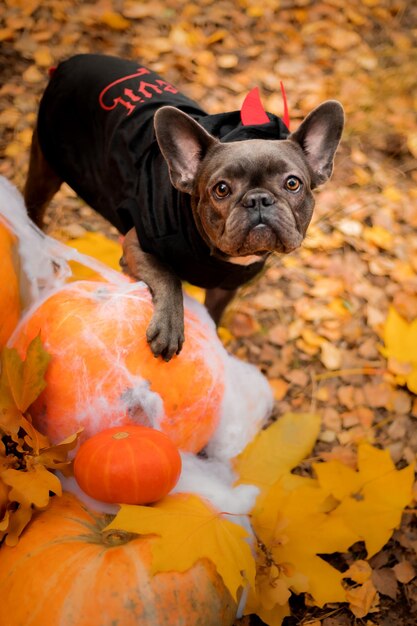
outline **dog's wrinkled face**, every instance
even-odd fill
[[[288,253],[298,247],[304,238],[314,207],[313,189],[327,180],[332,173],[334,156],[343,130],[344,118],[342,105],[335,101],[327,101],[312,111],[287,140],[249,140],[230,143],[221,143],[209,134],[194,120],[186,114],[172,107],[163,107],[155,114],[155,129],[158,142],[169,168],[172,183],[177,189],[190,194],[196,224],[201,234],[214,253],[225,255],[233,262],[253,262],[272,252]]]
[[[302,156],[300,148],[290,141],[250,140],[227,144],[220,144],[213,146],[199,169],[196,186],[192,196],[196,219],[200,223],[206,237],[223,253],[229,256],[263,255],[272,251],[287,253],[298,247],[304,238],[314,207],[310,173]]]

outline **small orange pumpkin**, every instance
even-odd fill
[[[95,499],[106,502],[129,504],[148,504],[161,499],[168,494],[178,481],[181,470],[181,458],[178,450],[167,435],[159,431],[146,427],[128,424],[122,427],[116,427],[104,430],[85,441],[77,452],[74,462],[74,475],[78,484],[85,493]]]
[[[220,420],[220,411],[224,390],[224,365],[215,344],[220,345],[214,329],[205,326],[191,310],[185,310],[185,342],[182,352],[168,363],[154,357],[146,341],[146,330],[153,311],[149,291],[143,283],[117,285],[90,281],[79,281],[72,283],[49,297],[20,324],[14,344],[23,359],[31,340],[40,333],[43,344],[51,357],[46,376],[47,386],[30,410],[35,426],[54,443],[61,441],[82,427],[84,440],[105,428],[133,423],[149,426],[157,426],[170,437],[178,448],[197,453],[208,443]]]
[[[0,348],[4,346],[17,324],[20,314],[21,307],[20,303],[19,284],[17,265],[17,254],[15,250],[16,239],[5,225],[0,222],[0,251],[1,255],[0,272]]]
[[[64,493],[62,497],[53,497],[49,508],[36,515],[24,532],[17,546],[11,547],[4,545],[0,548],[0,625],[7,626],[173,626],[232,626],[236,613],[236,606],[212,563],[207,560],[199,561],[187,571],[180,573],[174,571],[151,574],[151,547],[154,537],[133,535],[122,531],[102,531],[111,522],[111,516],[91,512],[72,495]]]

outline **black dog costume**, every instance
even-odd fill
[[[178,277],[202,288],[219,288],[234,290],[258,274],[265,261],[260,261],[247,266],[233,264],[214,255],[197,230],[190,205],[190,196],[175,189],[171,183],[166,162],[161,153],[155,137],[153,118],[156,110],[165,105],[177,107],[194,118],[211,134],[224,143],[252,139],[280,140],[288,138],[289,130],[281,119],[268,112],[263,123],[243,124],[240,111],[210,115],[157,74],[133,62],[105,55],[77,55],[62,63],[54,70],[40,105],[38,124],[39,143],[47,160],[57,175],[70,185],[83,200],[105,217],[123,234],[135,227],[143,250],[158,257],[174,270]],[[76,146],[78,155],[76,163],[66,150],[67,143]]]

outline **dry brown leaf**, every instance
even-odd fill
[[[42,81],[46,81],[46,75],[38,69],[36,65],[31,65],[28,69],[24,71],[22,75],[23,81],[32,84],[40,83]]]
[[[329,370],[335,370],[340,369],[342,362],[342,354],[339,348],[333,344],[329,342],[324,342],[321,346],[321,354],[320,359],[324,366]]]
[[[105,11],[100,17],[101,22],[109,27],[114,30],[119,31],[123,31],[127,30],[130,26],[130,21],[126,19],[119,13],[112,11]]]
[[[372,382],[363,384],[363,389],[365,396],[366,401],[369,407],[378,408],[387,406],[391,398],[392,391],[392,387],[388,384],[384,382],[376,383],[370,383]]]
[[[394,573],[397,580],[402,583],[405,584],[409,583],[416,575],[414,567],[409,561],[401,561],[400,563],[396,564],[393,568]]]
[[[14,29],[10,28],[1,28],[0,31],[0,42],[5,41],[9,41],[13,40],[15,36],[15,32]]]
[[[37,509],[43,509],[49,504],[50,493],[61,494],[61,482],[49,469],[60,469],[68,474],[70,464],[68,454],[77,444],[79,432],[57,446],[50,446],[48,439],[34,428],[26,411],[45,387],[45,374],[50,358],[44,349],[38,336],[29,345],[25,359],[23,361],[15,349],[3,348],[1,355],[0,394],[0,540],[4,539],[8,545],[15,545],[19,536]]]
[[[373,570],[372,575],[372,580],[378,592],[391,598],[394,600],[396,599],[398,591],[398,586],[396,578],[394,573],[392,569],[388,567],[383,567],[379,569]]]
[[[228,328],[233,335],[238,338],[241,337],[249,337],[251,336],[260,330],[260,327],[254,316],[247,313],[239,312],[235,312],[232,317],[228,325]]]
[[[344,574],[346,578],[349,578],[355,582],[362,584],[366,581],[369,580],[372,574],[372,569],[367,561],[362,560],[358,560],[354,562]]]
[[[285,378],[292,384],[304,387],[307,385],[310,379],[306,372],[300,369],[296,370],[292,370],[285,375]]]
[[[226,54],[219,57],[218,56],[217,62],[218,66],[223,69],[229,69],[233,68],[238,65],[239,60],[237,56],[238,55],[230,54]]]
[[[360,586],[347,590],[346,595],[347,600],[349,603],[349,607],[353,614],[358,618],[363,618],[371,612],[378,611],[378,607],[379,601],[376,588],[371,580],[368,580]]]
[[[285,396],[289,387],[288,383],[281,379],[277,378],[278,379],[269,379],[269,383],[273,391],[274,398],[278,401],[282,400]]]
[[[274,344],[282,346],[287,342],[288,338],[288,327],[283,324],[277,324],[272,327],[268,333],[268,340]]]
[[[37,65],[43,68],[48,68],[53,65],[54,59],[51,52],[49,48],[44,46],[39,46],[36,50],[34,54],[34,59]]]

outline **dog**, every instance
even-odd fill
[[[272,253],[288,254],[302,243],[312,216],[315,200],[311,191],[329,179],[344,126],[344,109],[337,100],[329,100],[316,107],[292,134],[280,118],[263,110],[256,92],[251,92],[245,110],[210,115],[157,74],[135,62],[104,55],[80,54],[63,61],[53,71],[40,103],[37,122],[33,135],[28,173],[24,195],[29,217],[42,229],[46,206],[64,181],[89,205],[113,224],[124,236],[121,266],[128,275],[146,283],[152,296],[154,310],[146,335],[153,354],[167,361],[180,352],[184,341],[183,280],[206,290],[205,304],[216,324],[238,288],[256,276]]]

